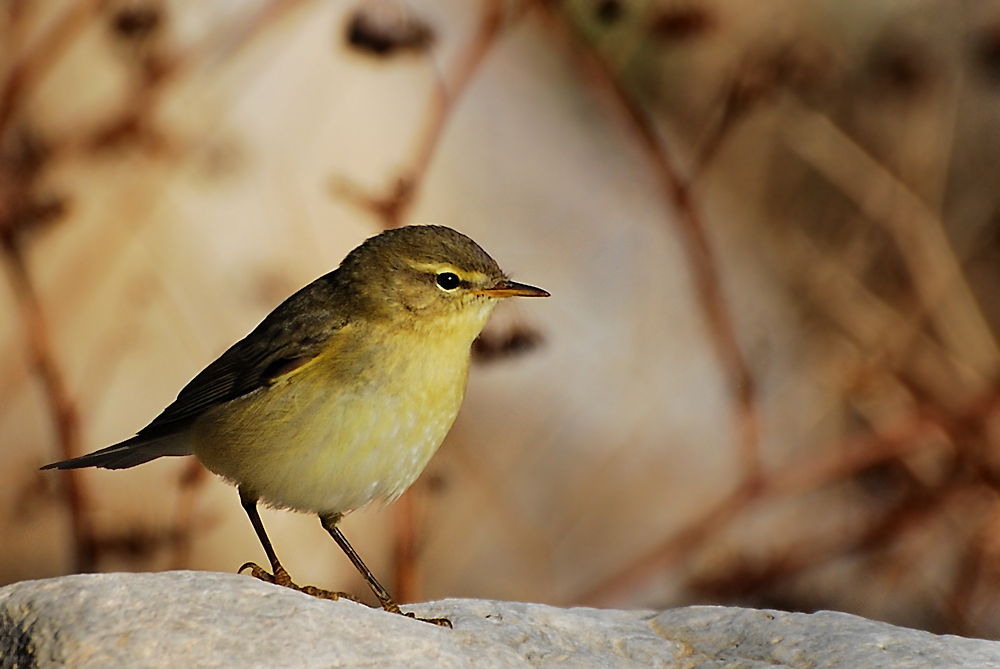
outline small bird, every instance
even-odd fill
[[[128,468],[165,456],[195,455],[205,467],[237,486],[241,502],[270,562],[270,573],[251,561],[240,567],[256,578],[332,600],[347,595],[295,584],[279,562],[257,511],[258,501],[271,507],[318,514],[322,525],[358,569],[386,611],[403,613],[336,526],[344,515],[377,499],[394,501],[414,482],[449,432],[464,398],[472,345],[498,301],[510,297],[548,297],[547,291],[509,280],[495,261],[469,237],[444,226],[407,226],[374,235],[348,254],[337,269],[324,275],[286,299],[249,334],[226,351],[183,388],[175,401],[134,437],[87,455],[47,465],[41,469]],[[446,619],[427,619],[433,623],[450,626]]]

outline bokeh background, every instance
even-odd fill
[[[502,305],[477,344],[467,399],[455,428],[419,482],[396,505],[357,512],[344,521],[344,531],[397,598],[487,597],[576,605],[655,607],[716,602],[797,610],[835,609],[934,631],[1000,639],[1000,3],[986,0],[211,0],[1,0],[0,16],[0,584],[79,571],[194,569],[229,571],[264,556],[234,492],[189,458],[165,459],[127,471],[38,472],[39,465],[122,441],[150,421],[199,370],[246,333],[289,293],[336,266],[350,248],[386,227],[415,223],[449,224],[478,240],[514,278],[547,288],[553,298]],[[268,511],[262,515],[279,555],[297,581],[369,595],[351,566],[312,516]]]

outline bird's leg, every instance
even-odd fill
[[[272,573],[267,572],[255,563],[251,562],[246,563],[237,571],[240,573],[249,568],[253,577],[268,582],[288,587],[293,586],[290,576],[280,563],[265,530],[257,509],[257,498],[248,494],[241,488],[239,492],[242,506],[247,514],[269,561],[272,569]]]
[[[241,504],[246,512],[270,563],[272,572],[268,572],[254,562],[248,562],[241,566],[238,573],[248,569],[253,577],[266,582],[290,588],[318,598],[333,600],[344,598],[359,602],[356,598],[347,593],[335,592],[311,586],[299,586],[293,582],[289,574],[280,563],[265,530],[257,509],[257,498],[240,489]]]
[[[378,581],[368,568],[337,526],[342,514],[320,514],[321,524],[338,544],[361,574],[381,604],[384,610],[440,626],[452,628],[451,622],[446,618],[418,618],[412,613],[404,613],[394,601],[387,591]]]

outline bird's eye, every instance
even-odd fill
[[[449,272],[442,272],[436,275],[436,282],[438,286],[447,291],[455,290],[461,284],[461,280],[455,273]]]

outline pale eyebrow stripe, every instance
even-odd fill
[[[467,272],[459,269],[448,263],[424,263],[408,260],[407,263],[414,269],[420,271],[437,273],[443,271],[449,271],[454,273],[463,279],[472,282],[488,278],[486,274],[478,271]]]

